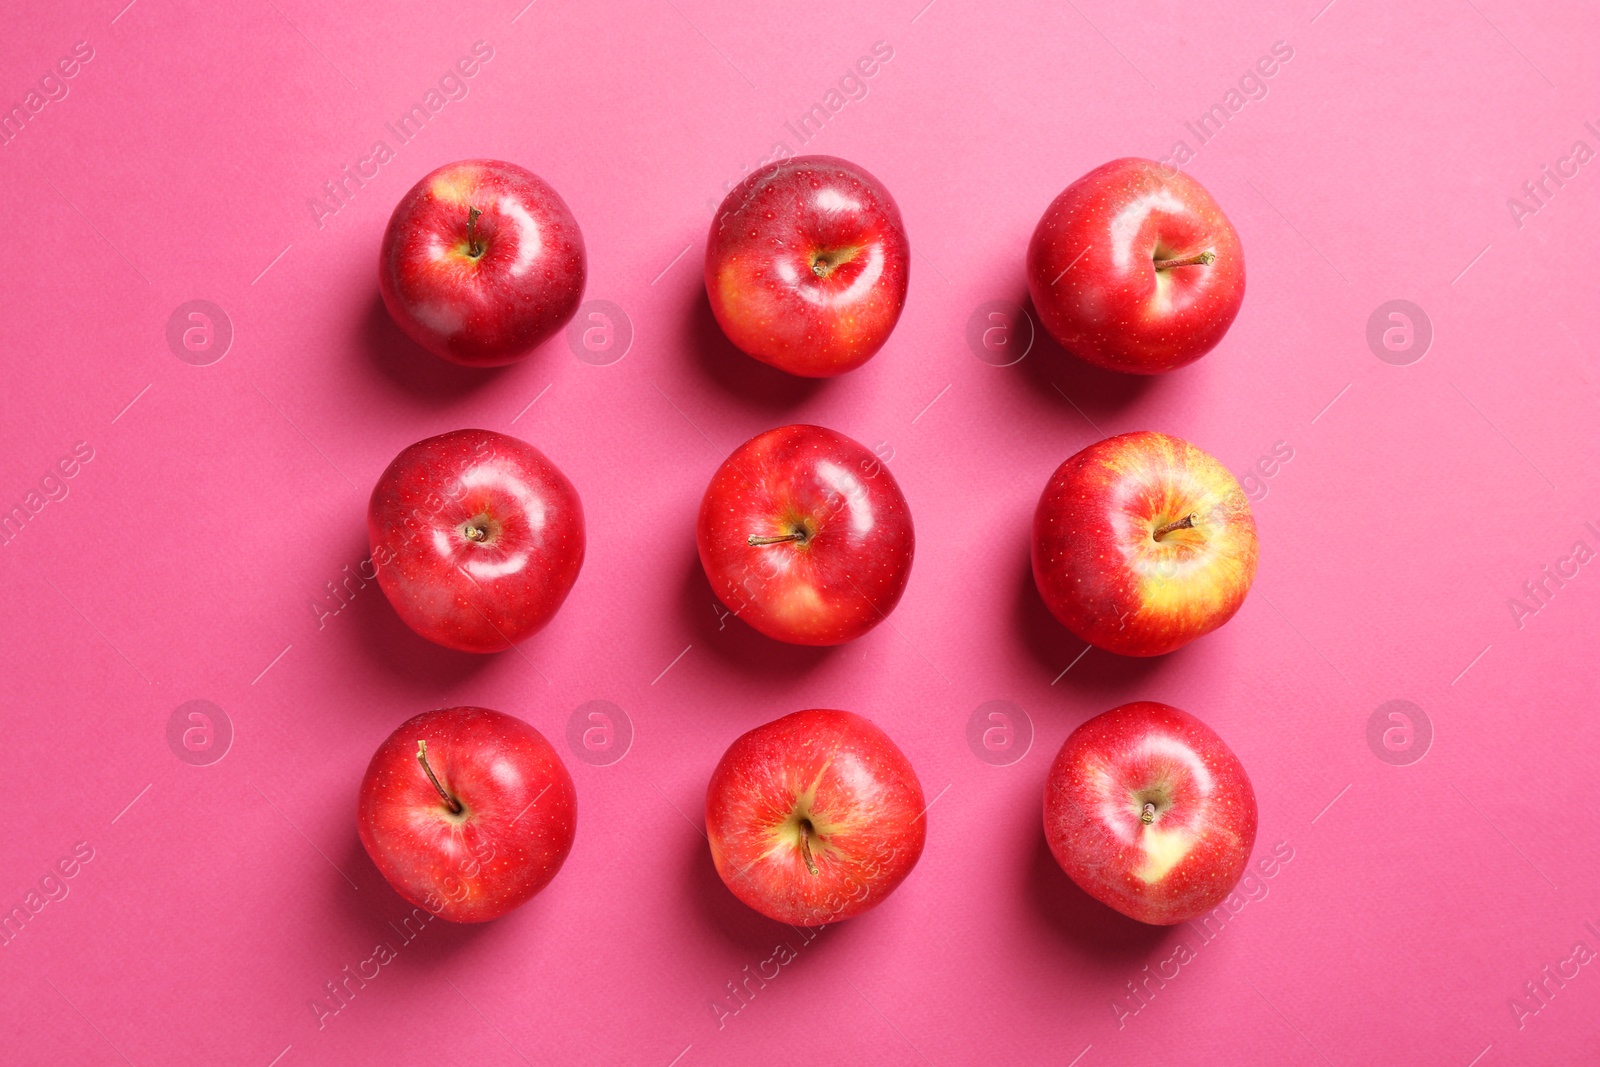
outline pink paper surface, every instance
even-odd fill
[[[0,104],[25,108],[0,147],[4,381],[0,505],[41,505],[0,550],[5,849],[0,850],[0,911],[29,915],[0,949],[0,1061],[9,1064],[964,1064],[1592,1064],[1600,1005],[1595,617],[1600,543],[1593,250],[1600,219],[1600,11],[1499,0],[1208,5],[1181,2],[736,4],[701,0],[211,4],[74,0],[9,11],[0,44]],[[1230,625],[1167,658],[1136,662],[1089,650],[1046,615],[1027,570],[1029,516],[1052,468],[1098,437],[1148,427],[1195,440],[1243,477],[1277,446],[1293,457],[1251,483],[1263,547],[1255,591]],[[1049,199],[1079,174],[1120,155],[1168,158],[1179,140],[1246,245],[1249,293],[1225,342],[1201,363],[1153,381],[1092,372],[1038,336],[1018,364],[991,366],[968,343],[990,305],[1024,301],[1024,244]],[[397,450],[462,425],[512,432],[544,449],[580,489],[589,521],[588,562],[565,608],[522,652],[477,659],[430,646],[404,628],[372,583],[332,614],[328,588],[365,559],[367,492]],[[1063,738],[1087,717],[1135,697],[1173,702],[1217,728],[1249,768],[1262,807],[1257,856],[1289,855],[1211,930],[1139,928],[1090,901],[1051,862],[1039,825],[1042,775]],[[812,706],[850,708],[882,724],[915,764],[932,805],[922,863],[881,909],[807,939],[742,907],[716,878],[702,834],[704,782],[734,736],[777,715]],[[697,563],[692,528],[701,491],[726,452],[762,429],[798,420],[833,426],[886,455],[916,517],[917,562],[893,623],[832,652],[779,646],[722,614]],[[417,711],[468,702],[527,718],[566,755],[580,795],[577,841],[564,871],[537,900],[493,925],[400,932],[407,912],[355,837],[355,790],[373,749]],[[706,228],[727,186],[780,149],[854,159],[894,192],[915,252],[909,302],[892,340],[864,369],[826,384],[793,380],[730,351],[708,312],[699,268]],[[560,189],[585,230],[592,300],[619,307],[633,335],[623,358],[558,337],[521,365],[487,374],[445,366],[402,339],[377,299],[380,230],[401,193],[434,166],[472,155],[520,162]],[[598,699],[622,708],[634,740],[620,761],[589,763],[566,740],[574,711]],[[168,721],[192,699],[220,707],[234,736],[220,761],[184,762]],[[988,701],[1008,701],[1026,754],[997,766],[968,746],[968,720]],[[1369,318],[1390,300],[1413,301],[1432,325],[1426,353],[1369,346]],[[168,346],[169,318],[196,298],[223,309],[232,343],[218,354]],[[433,89],[440,107],[407,142],[388,127]],[[1381,740],[1392,700],[1412,701],[1412,742]],[[362,987],[345,978],[380,944],[395,952]],[[468,78],[441,81],[476,44],[493,54]],[[1228,120],[1202,142],[1190,126],[1216,104]],[[859,81],[844,78],[877,45],[893,55]],[[92,459],[39,486],[80,441]]]

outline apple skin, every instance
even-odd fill
[[[1259,816],[1253,789],[1240,760],[1214,731],[1189,713],[1159,702],[1139,701],[1118,706],[1083,723],[1066,740],[1048,772],[1044,795],[1044,828],[1049,847],[1063,870],[1091,896],[1129,917],[1152,925],[1172,925],[1192,919],[1219,905],[1233,890],[1243,873],[1255,841]],[[1154,805],[1150,824],[1142,823],[1145,803]]]
[[[489,430],[464,429],[425,439],[402,451],[379,478],[369,502],[368,528],[379,585],[404,622],[423,637],[458,651],[486,653],[504,650],[541,629],[561,606],[576,580],[585,555],[585,526],[582,505],[572,484],[544,454],[525,441]]]
[[[450,163],[428,174],[402,198],[390,218],[380,250],[379,288],[390,315],[406,334],[431,353],[456,363],[476,367],[500,366],[522,360],[570,320],[580,304],[586,284],[585,246],[576,220],[558,193],[539,177],[517,165],[497,160],[475,159]],[[482,213],[472,224],[469,236],[469,218],[472,208]],[[471,253],[474,237],[480,252]]]
[[[456,707],[423,713],[402,724],[376,751],[362,780],[358,804],[358,832],[363,845],[385,879],[406,900],[453,922],[483,922],[499,917],[535,896],[556,876],[574,843],[577,798],[572,780],[560,757],[540,732],[518,718],[481,707]],[[456,814],[433,786],[418,759],[418,741],[426,742],[426,758],[441,786],[462,808]]]
[[[792,425],[766,431],[739,447],[715,473],[704,495],[697,523],[697,544],[702,565],[715,593],[734,614],[765,635],[789,643],[818,646],[840,644],[866,634],[895,608],[906,586],[914,553],[914,533],[907,503],[886,465],[861,444],[832,430],[810,425]],[[748,543],[751,537],[803,539],[755,546]]]
[[[910,251],[898,207],[886,188],[863,168],[830,156],[803,156],[778,161],[756,170],[725,198],[711,227],[705,256],[705,286],[714,316],[729,340],[746,354],[795,375],[816,378],[834,377],[861,366],[882,348],[899,319],[908,289]]]
[[[906,757],[885,733],[867,719],[847,711],[818,709],[795,712],[747,732],[732,744],[717,765],[707,788],[706,825],[714,865],[728,888],[744,903],[773,920],[811,928],[850,918],[874,908],[904,880],[920,858],[926,835],[925,803],[920,782]]]
[[[1242,303],[1245,286],[1244,256],[1237,232],[1204,187],[1182,171],[1170,175],[1156,162],[1134,158],[1114,160],[1084,175],[1055,198],[1037,225],[1027,252],[1027,277],[1033,303],[1046,330],[1065,350],[1088,362],[1117,372],[1161,374],[1195,361],[1215,347],[1232,324]],[[1180,260],[1206,253],[1215,257],[1210,263],[1155,267],[1156,260]]]
[[[1052,474],[1034,514],[1031,563],[1039,593],[1050,611],[1078,637],[1102,649],[1129,656],[1153,656],[1170,652],[1226,623],[1244,602],[1257,568],[1258,546],[1255,524],[1246,495],[1232,474],[1208,453],[1184,440],[1157,432],[1143,430],[1102,440],[1069,458]],[[1192,516],[1193,526],[1153,536],[1164,526]]]

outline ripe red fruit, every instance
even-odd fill
[[[710,229],[705,258],[705,285],[713,314],[730,341],[747,354],[795,375],[832,378],[862,365],[884,345],[899,318],[907,293],[910,251],[898,208],[885,186],[853,163],[825,155],[778,160],[754,172],[725,198]]]
[[[1257,832],[1258,814],[1253,788],[1238,758],[1216,733],[1191,714],[1162,703],[1141,701],[1122,705],[1085,722],[1068,737],[1048,772],[1044,797],[1044,828],[1051,852],[1066,873],[1090,895],[1134,920],[1168,926],[1194,918],[1219,905],[1233,890],[1245,870]]]
[[[741,901],[770,918],[795,925],[818,926],[854,917],[878,905],[904,880],[919,859],[926,838],[925,802],[919,781],[907,758],[884,732],[860,715],[838,710],[807,710],[788,715],[744,734],[732,744],[717,765],[707,789],[706,824],[713,860],[723,881]]]
[[[540,630],[560,608],[577,577],[585,554],[585,525],[581,504],[572,483],[537,448],[517,438],[487,430],[465,429],[423,440],[402,451],[380,477],[369,502],[368,527],[379,584],[401,618],[421,636],[455,650],[486,653],[505,649]]]
[[[697,543],[702,563],[714,592],[737,616],[771,638],[803,645],[836,645],[865,634],[895,608],[908,580],[914,549],[914,535],[907,503],[887,467],[862,445],[829,429],[793,424],[766,432],[741,445],[716,472],[703,498],[697,526]]]
[[[1165,373],[1202,357],[1222,339],[1239,311],[1245,288],[1244,258],[1237,232],[1204,187],[1183,172],[1169,173],[1152,161],[1129,158],[1112,161],[1084,175],[1055,198],[1037,225],[1027,252],[1027,276],[1033,303],[1047,332],[1068,351],[1086,361],[1112,370],[1143,374]]]
[[[555,877],[571,848],[575,833],[576,798],[572,780],[556,752],[537,729],[514,717],[481,707],[458,707],[422,713],[401,725],[375,752],[361,784],[358,807],[358,834],[371,859],[392,887],[406,900],[454,922],[480,922],[497,918],[533,897]]]
[[[576,220],[554,188],[517,164],[476,158],[449,164],[427,175],[403,197],[390,218],[380,252],[380,292],[392,318],[415,342],[444,359],[481,368],[520,361],[569,321],[581,302],[586,280],[585,246]]]
[[[1233,475],[1213,457],[1185,440],[1146,430],[1102,440],[1072,456],[1053,473],[1040,499],[1033,522],[1032,565],[1040,595],[1053,614],[1077,636],[1103,649],[1129,656],[1152,656],[1169,652],[1223,625],[1240,608],[1254,579],[1258,552],[1256,529],[1246,496]]]

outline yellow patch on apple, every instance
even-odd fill
[[[1155,826],[1143,828],[1142,845],[1145,852],[1146,862],[1135,874],[1148,885],[1161,880],[1188,854],[1194,842],[1189,833],[1183,830],[1164,830]]]
[[[453,170],[448,173],[435,178],[430,187],[430,193],[435,199],[454,204],[466,204],[475,189],[476,184],[471,173],[459,170]]]

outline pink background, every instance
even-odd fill
[[[0,851],[0,909],[16,908],[78,841],[94,855],[0,952],[0,1059],[9,1064],[881,1063],[1570,1064],[1594,1056],[1600,965],[1589,964],[1520,1020],[1508,1002],[1600,928],[1593,773],[1600,563],[1589,562],[1520,626],[1507,602],[1600,526],[1593,251],[1600,214],[1600,162],[1588,163],[1519,227],[1505,202],[1600,124],[1599,13],[1585,5],[1476,0],[1205,5],[1179,0],[789,6],[688,0],[217,4],[73,0],[9,13],[0,45],[0,103],[10,107],[81,39],[94,56],[0,153],[5,418],[0,421],[0,505],[18,504],[79,440],[94,456],[0,553],[6,847]],[[1026,569],[1028,518],[1050,470],[1099,436],[1146,427],[1193,439],[1242,475],[1280,440],[1294,450],[1255,505],[1263,546],[1255,592],[1224,630],[1155,662],[1088,652],[1041,608]],[[1022,300],[1024,243],[1050,197],[1085,170],[1120,155],[1166,156],[1180,137],[1247,247],[1250,289],[1233,331],[1199,364],[1152,382],[1094,373],[1040,339],[1016,366],[987,366],[967,345],[968,320],[988,300]],[[549,453],[581,490],[590,526],[587,566],[560,616],[518,654],[476,659],[431,647],[402,627],[374,585],[319,625],[312,601],[367,555],[363,512],[372,481],[403,445],[461,425],[515,432]],[[1285,841],[1293,856],[1217,936],[1137,927],[1090,902],[1049,861],[1038,815],[1043,771],[1067,732],[1094,713],[1141,696],[1179,704],[1216,727],[1249,768],[1262,806],[1258,856]],[[935,797],[922,863],[884,907],[807,941],[741,907],[716,879],[701,832],[704,782],[733,736],[811,705],[859,710],[889,730]],[[724,454],[761,429],[817,421],[885,450],[918,523],[917,564],[893,623],[830,653],[777,646],[718,613],[692,544],[697,500]],[[406,910],[360,849],[353,818],[359,775],[383,736],[420,709],[479,703],[526,717],[566,754],[580,794],[578,841],[560,878],[530,905],[492,925],[394,933]],[[636,336],[621,362],[594,366],[558,337],[524,364],[493,374],[452,369],[403,341],[378,303],[375,255],[389,209],[422,173],[467,155],[516,160],[558,187],[582,224],[591,260],[588,295],[623,307]],[[713,203],[777,145],[852,158],[893,190],[916,252],[908,307],[887,348],[862,370],[824,385],[791,380],[731,352],[709,317],[698,265]],[[607,767],[579,761],[564,741],[572,710],[594,698],[620,705],[637,734],[627,757]],[[967,719],[988,700],[1013,701],[1033,723],[1033,748],[1009,767],[982,763],[966,743]],[[220,362],[193,367],[167,348],[168,315],[194,297],[222,306],[236,334]],[[1421,305],[1436,334],[1421,362],[1391,366],[1368,349],[1367,317],[1396,297]],[[224,708],[236,737],[221,761],[192,767],[167,746],[167,719],[192,698]],[[1394,767],[1368,749],[1367,718],[1392,698],[1419,704],[1435,732],[1424,759]],[[409,144],[384,129],[481,39],[494,56]],[[1185,129],[1279,40],[1294,54],[1207,145]],[[788,127],[881,40],[894,54],[804,149]],[[383,939],[399,955],[320,1028],[309,1002]],[[321,225],[307,203],[382,138],[394,156]],[[1125,987],[1184,940],[1195,957],[1135,1014]],[[782,942],[799,954],[733,1015],[727,987]]]

